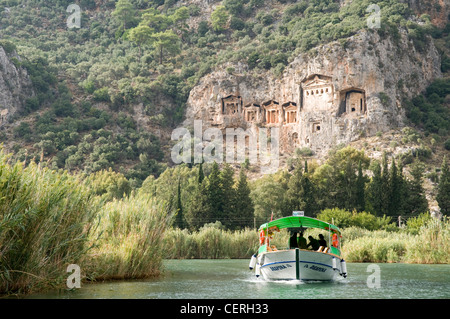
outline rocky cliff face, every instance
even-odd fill
[[[17,66],[10,60],[13,58],[19,60],[18,56],[14,54],[7,54],[2,46],[0,46],[0,126],[4,125],[15,113],[23,107],[26,99],[27,98],[34,95],[31,82],[25,69]]]
[[[191,92],[188,99],[185,126],[191,126],[194,119],[202,119],[204,128],[215,127],[222,129],[230,127],[240,127],[256,134],[261,127],[278,127],[280,131],[280,147],[283,153],[290,153],[297,148],[308,147],[318,155],[341,143],[347,143],[365,136],[373,136],[379,131],[385,131],[402,126],[405,116],[401,100],[405,98],[410,98],[420,93],[436,78],[441,76],[440,65],[440,57],[432,42],[421,52],[417,50],[406,34],[402,33],[400,39],[382,38],[377,32],[363,31],[343,42],[336,41],[316,48],[309,53],[299,55],[287,66],[282,76],[276,78],[271,72],[256,74],[244,64],[233,65],[234,70],[231,74],[225,70],[227,66],[205,76]]]

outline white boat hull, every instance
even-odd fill
[[[297,272],[297,262],[295,249],[290,250],[284,250],[268,252],[264,252],[258,255],[256,267],[263,278],[267,280],[294,280],[298,279],[304,281],[332,281],[346,277],[346,267],[341,258],[335,255],[321,252],[303,250],[299,250],[298,267]],[[335,259],[333,263],[333,258]]]

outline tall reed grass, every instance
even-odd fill
[[[164,242],[165,258],[170,259],[188,259],[192,258],[201,259],[216,259],[229,258],[233,259],[246,258],[258,251],[258,232],[248,229],[243,230],[231,231],[210,227],[205,227],[196,232],[190,232],[185,229],[181,230],[177,228],[167,231],[164,238]]]
[[[391,232],[382,230],[376,231],[369,231],[361,228],[351,227],[343,230],[343,253],[347,261],[352,262],[386,262],[390,263],[395,262],[431,264],[442,263],[450,263],[450,246],[448,242],[450,237],[450,226],[447,218],[442,221],[432,218],[418,230],[418,235],[414,232],[410,232],[406,229],[395,232]]]
[[[63,172],[56,172],[32,163],[26,167],[20,163],[10,164],[8,156],[0,150],[0,294],[27,293],[50,288],[64,288],[68,275],[66,271],[69,264],[76,264],[80,266],[82,279],[94,280],[140,278],[158,275],[162,269],[162,259],[164,254],[162,239],[171,218],[164,203],[140,196],[133,196],[105,203],[95,192],[90,184],[92,180],[84,180],[80,177]]]
[[[25,292],[61,285],[67,277],[66,269],[68,264],[79,263],[82,259],[89,247],[87,243],[90,230],[99,207],[98,203],[85,188],[81,180],[64,172],[60,173],[31,164],[25,168],[21,163],[8,164],[8,157],[0,149],[0,293]]]
[[[90,237],[90,243],[93,247],[88,254],[84,266],[87,278],[93,280],[114,279],[128,279],[145,278],[159,275],[161,271],[164,252],[162,244],[163,236],[171,217],[166,210],[166,205],[153,199],[140,196],[132,196],[120,200],[116,200],[106,203],[99,212],[100,221],[98,226]]]

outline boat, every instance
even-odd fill
[[[292,216],[288,216],[273,220],[260,226],[259,230],[260,246],[258,252],[251,257],[249,268],[255,271],[256,278],[261,276],[264,280],[289,280],[312,281],[335,281],[343,279],[347,277],[347,269],[345,260],[341,256],[341,231],[337,226],[308,216],[304,216],[304,212],[293,212]],[[300,248],[295,240],[289,242],[287,248],[277,247],[271,243],[274,236],[283,229],[287,229],[290,234],[290,238],[296,238],[298,234],[302,233],[309,228],[315,228],[327,231],[323,233],[329,235],[327,239],[323,236],[327,244],[314,249],[310,249],[302,244]]]

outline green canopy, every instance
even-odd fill
[[[278,227],[279,229],[288,228],[297,228],[301,227],[308,228],[317,228],[327,230],[332,232],[341,233],[339,228],[336,226],[314,218],[303,216],[288,216],[271,221],[260,226],[259,230],[274,227]]]

